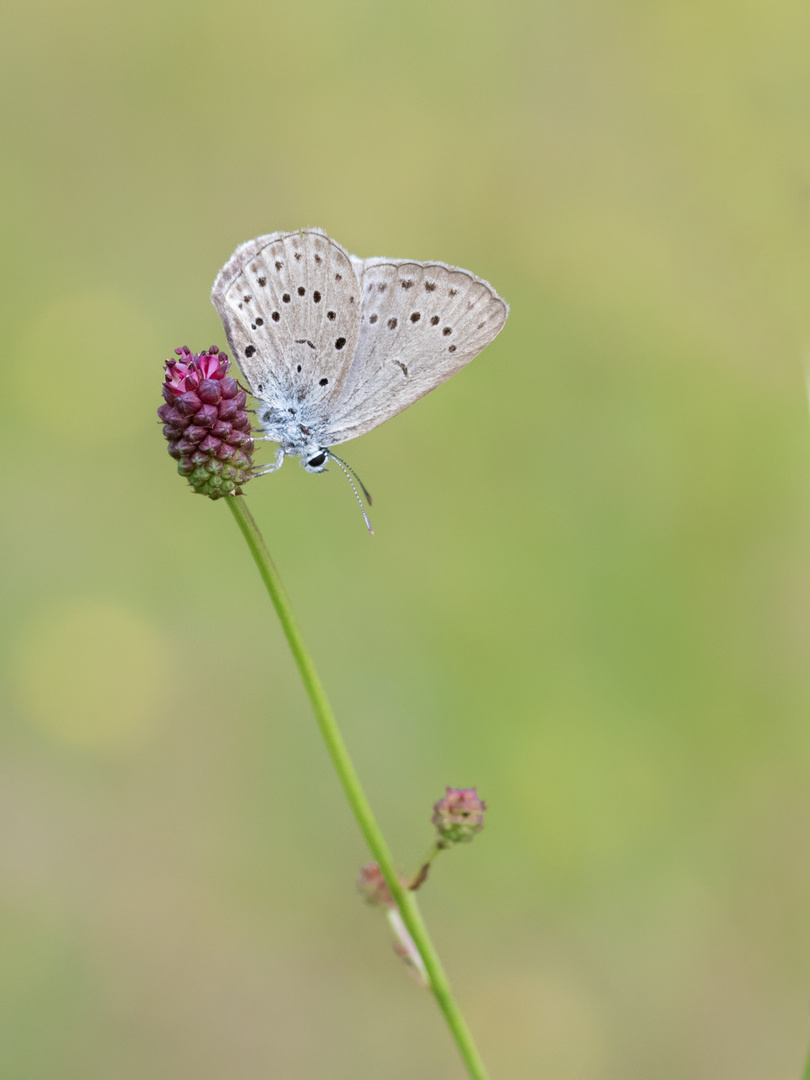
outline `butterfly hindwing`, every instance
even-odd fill
[[[360,325],[356,351],[339,396],[332,404],[324,444],[337,444],[365,433],[396,414],[451,377],[473,359],[502,330],[509,308],[487,282],[464,270],[439,263],[374,258],[365,260],[351,257],[360,285],[362,301]]]

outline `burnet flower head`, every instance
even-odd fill
[[[470,842],[476,834],[483,829],[486,804],[478,795],[475,788],[465,789],[447,787],[445,796],[434,804],[434,811],[431,819],[437,830],[439,838],[438,843],[442,847],[461,842]]]
[[[215,346],[198,355],[184,347],[174,350],[178,358],[165,361],[165,377],[162,389],[165,404],[158,409],[170,455],[178,461],[178,472],[187,478],[194,491],[215,499],[231,494],[241,494],[241,487],[253,473],[251,426],[246,407],[246,395],[235,379],[227,376],[230,365],[227,355]]]

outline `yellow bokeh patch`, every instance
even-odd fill
[[[165,646],[156,630],[147,622],[124,608],[107,603],[81,602],[73,605],[54,607],[39,614],[24,628],[19,640],[15,666],[17,697],[23,714],[41,732],[57,740],[92,750],[128,751],[141,745],[156,732],[162,713],[162,704],[168,687],[169,673]]]

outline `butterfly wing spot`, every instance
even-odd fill
[[[477,329],[479,330],[483,328],[485,324],[485,322],[482,322],[478,324]]]
[[[393,317],[388,320],[387,325],[390,330],[394,330],[398,324],[398,320]]]
[[[441,321],[440,320],[439,316],[433,316],[430,321],[432,326],[433,325],[437,325]]]
[[[257,317],[255,321],[256,326],[260,326],[264,324],[264,320],[260,317]]]
[[[273,311],[271,317],[274,322],[278,322],[280,319],[280,312],[278,311]]]
[[[301,373],[302,369],[302,365],[300,364],[298,364],[296,369],[298,373]]]
[[[407,366],[399,360],[394,360],[394,362],[402,371],[407,378],[409,374]]]
[[[336,313],[335,312],[331,310],[327,312],[327,317],[330,321],[334,321],[336,317]]]
[[[326,386],[328,383],[328,378],[324,377],[319,380],[319,385],[322,386]]]
[[[424,286],[426,291],[431,292],[435,290],[437,286],[435,282],[430,281],[426,281]]]
[[[316,289],[313,293],[313,301],[316,303],[320,303],[321,299],[321,293]]]
[[[345,346],[346,342],[345,337],[338,337],[335,342],[335,349],[340,350]]]
[[[442,332],[444,336],[448,336],[452,333],[452,329],[448,326],[444,327]]]
[[[410,321],[413,323],[417,323],[421,318],[421,312],[413,312],[410,317]]]
[[[274,263],[276,270],[279,271],[283,268],[283,262],[277,259]]]
[[[456,351],[456,346],[454,345],[450,345],[448,350],[451,354],[452,353]]]
[[[339,283],[342,279],[342,274],[336,272],[335,277],[335,281]]]
[[[243,299],[245,303],[249,303],[251,301],[252,297],[249,295],[245,295],[244,294]]]
[[[306,291],[305,287],[301,286],[299,286],[297,290],[299,296],[304,296]]]
[[[369,323],[372,324],[376,323],[378,320],[378,315],[376,314],[372,314],[369,318]]]
[[[322,262],[322,256],[318,253],[316,252],[314,256],[315,262],[319,264]]]
[[[252,357],[256,350],[254,346],[250,345],[245,348],[244,352],[246,357]]]
[[[377,286],[379,292],[381,293],[386,291],[387,287],[387,283],[385,282],[379,282]]]
[[[313,350],[316,348],[314,344],[311,340],[307,339],[296,339],[295,344],[305,344],[309,346]]]
[[[401,286],[405,291],[413,287],[414,283],[413,279],[404,279],[399,282]]]
[[[302,253],[297,251],[294,254],[296,261],[300,261],[302,257]]]
[[[449,296],[451,297],[455,297],[453,296],[457,295],[458,290],[454,288],[450,288],[452,289],[449,289]]]
[[[286,303],[290,303],[291,299],[290,294],[288,293],[284,293],[282,297],[283,302]]]

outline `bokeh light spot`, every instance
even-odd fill
[[[105,603],[85,603],[46,610],[30,623],[21,634],[16,666],[17,696],[23,713],[40,731],[57,740],[92,750],[126,751],[140,746],[155,733],[162,713],[161,703],[168,687],[168,665],[162,641],[152,626],[127,610]]]

